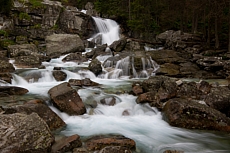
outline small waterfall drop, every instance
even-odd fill
[[[96,24],[99,31],[99,33],[91,39],[94,39],[96,43],[97,42],[99,41],[97,40],[100,39],[102,40],[100,41],[99,42],[101,42],[101,44],[105,44],[110,45],[115,41],[120,39],[119,34],[119,26],[114,20],[108,19],[104,19],[96,17],[93,17],[94,20]]]

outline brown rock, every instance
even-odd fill
[[[82,141],[81,143],[80,136],[78,135],[73,135],[69,137],[64,137],[59,140],[56,142],[55,143],[52,147],[52,153],[64,153],[69,151],[73,151],[73,149],[78,147],[82,146]]]
[[[168,101],[167,102],[163,109],[164,114],[165,118],[169,123],[170,125],[184,128],[193,129],[212,130],[225,131],[230,132],[230,119],[220,112],[214,109],[202,104],[184,99],[175,98]]]
[[[212,88],[210,92],[204,100],[205,101],[207,105],[223,113],[229,117],[230,117],[230,89],[228,87],[224,87],[218,86],[220,87]]]
[[[92,60],[88,67],[90,71],[92,71],[95,75],[99,75],[102,71],[102,69],[101,62],[96,59],[95,59],[93,60]]]
[[[9,62],[8,58],[0,58],[0,73],[5,73],[14,72],[15,70],[14,66],[10,63]]]
[[[101,104],[112,106],[114,106],[116,103],[116,98],[114,97],[106,97],[108,98],[104,98],[100,100]]]
[[[35,112],[36,113],[46,122],[50,129],[51,130],[55,130],[63,127],[66,125],[64,121],[55,113],[45,104],[44,103],[43,101],[39,100],[32,100],[23,105],[19,105],[6,108],[4,108],[5,114],[21,113],[29,115]]]
[[[184,151],[172,150],[167,150],[162,153],[184,153]]]
[[[104,148],[104,147],[111,146],[116,146],[127,147],[129,149],[134,149],[135,147],[135,141],[132,140],[123,136],[96,136],[98,137],[94,137],[88,140],[87,140],[85,144],[87,149],[91,151],[92,150],[100,150]]]
[[[88,78],[86,78],[81,80],[75,79],[70,79],[69,81],[70,85],[75,86],[96,86],[100,84],[97,83],[92,81]]]
[[[203,94],[203,92],[197,88],[197,84],[194,82],[190,82],[186,83],[186,82],[182,84],[179,89],[177,93],[178,93],[177,96],[180,97],[184,97],[196,99],[201,99],[201,98]]]
[[[2,153],[17,153],[21,152],[32,153],[49,153],[51,149],[51,147],[54,141],[54,138],[46,123],[35,113],[28,115],[17,113],[13,114],[4,114],[0,115],[0,138],[1,136],[0,151]]]
[[[13,86],[0,86],[0,93],[7,95],[22,95],[27,93],[29,91],[27,89],[19,87]]]
[[[58,81],[64,81],[66,79],[67,75],[65,72],[57,70],[56,70],[52,72],[53,75],[57,82]]]
[[[52,101],[54,104],[58,109],[71,115],[81,115],[85,113],[86,111],[86,109],[82,100],[76,90],[71,87],[70,84],[65,82],[66,83],[62,83],[50,89],[48,92],[50,96]]]
[[[141,84],[133,84],[132,86],[132,90],[135,95],[138,95],[143,93],[143,90],[141,86],[139,85]]]
[[[122,146],[108,146],[104,148],[99,151],[99,153],[132,153],[132,152],[129,148]]]

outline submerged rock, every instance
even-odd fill
[[[40,152],[45,153],[49,153],[51,149],[51,147],[54,142],[54,138],[51,133],[46,123],[35,113],[28,115],[17,113],[14,114],[0,115],[0,135],[1,139],[0,148],[0,152],[9,153],[27,152],[28,153],[36,153]]]
[[[65,82],[66,83],[62,83],[50,89],[48,92],[50,96],[51,100],[56,107],[61,111],[68,113],[70,115],[81,115],[85,113],[86,111],[86,109],[82,100],[76,90],[71,87],[70,84]]]

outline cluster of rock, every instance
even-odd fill
[[[165,120],[171,125],[185,128],[194,129],[216,130],[230,132],[230,90],[229,86],[224,86],[212,85],[204,81],[198,83],[194,82],[184,82],[174,78],[224,79],[229,77],[230,73],[230,54],[225,50],[205,50],[201,35],[184,33],[177,31],[167,31],[157,36],[158,44],[164,45],[165,49],[149,51],[145,50],[144,46],[151,46],[156,43],[151,44],[140,41],[127,38],[123,38],[115,42],[109,46],[106,44],[99,46],[83,56],[82,53],[86,47],[94,47],[94,44],[84,40],[96,32],[95,24],[93,20],[90,16],[79,11],[75,8],[70,6],[66,7],[59,2],[46,0],[38,7],[33,7],[17,2],[13,10],[13,14],[14,18],[4,18],[4,24],[3,29],[12,31],[13,35],[7,36],[16,43],[13,45],[8,45],[0,51],[0,83],[3,84],[11,83],[12,74],[16,70],[9,61],[9,57],[15,60],[14,65],[21,67],[35,67],[42,68],[41,63],[64,54],[70,54],[62,60],[65,61],[84,62],[92,58],[89,69],[97,76],[103,73],[101,63],[96,57],[99,55],[114,54],[103,63],[104,68],[108,63],[114,68],[119,60],[129,57],[129,61],[132,61],[133,65],[129,65],[127,74],[131,76],[134,75],[133,68],[139,72],[149,67],[148,62],[142,63],[143,58],[147,61],[151,59],[157,62],[161,67],[156,71],[154,69],[149,73],[156,72],[156,77],[152,77],[142,82],[135,82],[133,85],[133,94],[138,96],[137,103],[149,103],[151,106],[156,107],[164,113]],[[93,152],[96,150],[103,153],[122,152],[131,152],[135,147],[135,142],[122,136],[102,136],[86,140],[83,144],[78,135],[74,135],[69,137],[63,137],[58,140],[54,138],[52,132],[66,126],[63,120],[52,111],[43,100],[39,100],[26,101],[23,105],[18,105],[0,107],[0,135],[2,142],[0,145],[0,151],[5,153],[32,152],[65,152],[72,151],[73,153],[84,152]],[[70,115],[80,115],[86,112],[85,104],[95,109],[96,105],[93,101],[82,103],[82,100],[73,86],[97,86],[98,84],[88,79],[82,80],[71,80],[67,83],[63,83],[49,90],[50,102],[60,110]],[[5,97],[24,94],[29,91],[18,87],[0,86],[0,96]],[[64,81],[67,75],[59,68],[55,68],[53,72],[54,78],[58,81]],[[115,97],[108,97],[112,99],[108,102],[104,99],[100,101],[102,104],[113,105],[117,102]],[[87,4],[88,14],[96,14],[92,6]],[[26,79],[29,80],[35,76],[27,76]],[[162,75],[169,77],[157,76]],[[108,47],[111,52],[108,52]]]
[[[34,100],[24,101],[24,104],[18,104],[18,102],[14,105],[5,105],[0,107],[0,138],[1,136],[0,152],[9,153],[18,153],[22,152],[35,153],[63,153],[67,152],[80,153],[88,153],[97,151],[105,153],[118,152],[132,152],[135,148],[135,141],[120,135],[109,135],[95,136],[82,141],[79,135],[65,136],[54,136],[55,131],[58,131],[66,126],[65,122],[55,113],[47,105],[43,99],[32,99]],[[78,85],[80,84],[75,82],[81,82],[81,85],[96,85],[96,83],[86,79],[84,80],[71,80],[69,83],[65,82],[54,87],[49,90],[50,99],[49,101],[60,110],[69,114],[70,115],[81,115],[85,113],[86,109],[80,97],[75,89],[71,87],[70,83],[74,85]],[[10,98],[10,96],[22,95],[28,92],[28,90],[19,87],[7,86],[1,86],[0,93],[2,97],[4,96]]]
[[[188,82],[179,80],[174,78],[170,78],[165,76],[155,76],[141,82],[135,82],[133,85],[133,93],[138,96],[136,102],[141,104],[144,103],[149,103],[151,106],[156,107],[163,112],[165,119],[170,125],[180,127],[191,129],[214,130],[230,132],[230,94],[230,88],[226,86],[218,86],[212,85],[205,81],[202,81],[198,83],[194,82]]]
[[[164,75],[176,77],[206,78],[212,79],[221,78],[228,78],[230,74],[229,70],[230,54],[227,49],[228,48],[217,50],[206,49],[205,43],[201,34],[195,34],[185,33],[177,31],[170,30],[165,32],[158,35],[156,39],[163,44],[165,50],[155,52],[150,55],[157,63],[161,65],[161,69],[159,69],[159,73]]]

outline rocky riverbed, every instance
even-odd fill
[[[83,79],[68,79],[68,73],[64,70],[69,70],[74,73],[79,70],[90,71],[96,77],[107,77],[107,79],[114,79],[125,76],[129,79],[135,78],[130,85],[130,89],[125,88],[112,94],[120,94],[125,93],[136,96],[136,103],[141,105],[147,104],[161,111],[164,120],[172,126],[189,129],[216,131],[220,131],[228,135],[230,131],[230,87],[228,82],[230,73],[230,53],[226,50],[206,50],[203,44],[202,35],[185,33],[178,31],[167,31],[159,35],[151,42],[146,42],[130,38],[121,34],[121,38],[111,44],[99,44],[86,40],[98,32],[96,25],[89,13],[94,12],[93,7],[87,7],[88,15],[76,8],[63,5],[59,2],[47,0],[41,3],[43,7],[34,8],[16,1],[10,17],[0,16],[1,31],[7,32],[7,35],[1,34],[0,67],[0,141],[0,152],[9,153],[17,153],[26,152],[30,153],[53,152],[58,153],[71,152],[75,153],[96,151],[101,153],[124,152],[138,152],[135,141],[122,135],[101,135],[83,139],[77,134],[69,136],[59,136],[55,134],[66,128],[66,123],[49,106],[54,106],[60,111],[73,116],[84,115],[90,107],[91,111],[98,106],[95,99],[88,97],[86,101],[78,93],[80,89],[97,87],[102,88],[99,83],[93,81],[87,77]],[[21,75],[27,83],[35,82],[44,77],[42,72],[28,74],[22,72],[29,69],[42,70],[48,69],[46,63],[61,56],[66,56],[61,60],[65,63],[77,64],[68,69],[56,66],[51,70],[52,76],[57,83],[46,92],[47,96],[40,96],[28,94],[29,90],[25,88],[12,85],[16,75]],[[119,100],[116,96],[103,98],[99,101],[101,105],[114,106]],[[114,74],[120,62],[122,73]],[[214,81],[210,82],[210,79],[224,79],[224,84]],[[131,112],[127,110],[122,112],[122,116],[129,116]],[[76,67],[88,61],[87,67]],[[183,150],[174,151],[165,149],[164,152],[183,152]],[[102,63],[99,57],[108,57]],[[20,13],[24,13],[24,18],[20,18]],[[88,52],[84,52],[89,48],[92,49]]]

